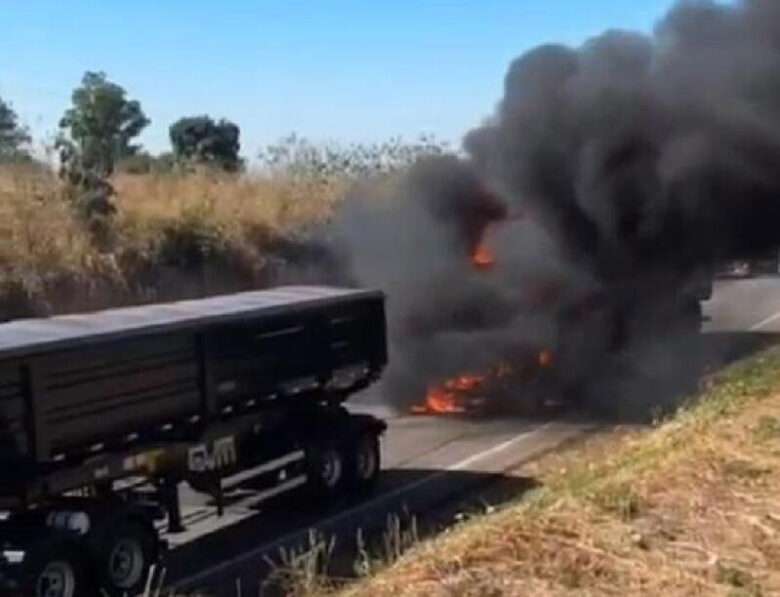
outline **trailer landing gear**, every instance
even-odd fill
[[[159,490],[161,501],[168,515],[168,532],[174,534],[183,532],[187,529],[183,526],[179,494],[178,483],[175,478],[169,477],[162,480]]]

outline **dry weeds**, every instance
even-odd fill
[[[153,246],[166,226],[196,219],[206,222],[230,242],[257,241],[260,234],[283,236],[298,230],[303,226],[326,219],[344,193],[347,182],[332,179],[318,183],[248,174],[240,176],[223,175],[204,171],[188,174],[117,175],[112,181],[117,193],[118,220],[116,224],[117,244]],[[42,267],[81,266],[88,255],[100,252],[90,244],[87,232],[62,198],[62,190],[56,177],[44,168],[15,165],[0,167],[0,224],[2,231],[0,250],[0,264],[24,264]]]
[[[252,174],[233,176],[204,171],[186,174],[118,175],[112,182],[116,190],[117,214],[97,239],[95,232],[68,204],[58,179],[46,168],[18,165],[0,167],[0,319],[103,307],[154,300],[168,300],[267,285],[271,266],[277,262],[277,247],[304,231],[308,226],[326,220],[345,191],[347,181],[338,179],[310,181]]]
[[[288,234],[304,226],[327,218],[345,190],[346,181],[328,180],[317,183],[248,174],[239,177],[207,172],[198,172],[185,175],[119,175],[113,181],[118,197],[118,203],[128,232],[136,232],[148,229],[153,233],[159,225],[197,214],[233,238],[247,237],[260,229],[279,234]]]

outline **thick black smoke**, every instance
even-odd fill
[[[504,99],[491,123],[468,134],[465,146],[479,174],[498,187],[506,201],[531,206],[540,221],[548,225],[569,256],[609,278],[672,262],[687,264],[719,254],[759,251],[777,242],[778,231],[772,221],[779,213],[780,167],[780,3],[754,0],[727,7],[705,2],[680,4],[659,24],[653,37],[611,31],[575,50],[560,46],[539,47],[513,62],[506,77]]]
[[[648,328],[667,327],[688,279],[698,270],[728,256],[755,254],[780,243],[780,1],[747,0],[729,6],[708,2],[682,2],[660,22],[652,36],[611,30],[575,49],[559,45],[538,47],[512,62],[506,77],[503,97],[494,116],[464,138],[465,158],[438,158],[420,163],[380,201],[350,200],[336,226],[354,282],[384,288],[389,296],[393,364],[387,378],[387,394],[403,403],[418,400],[426,385],[454,374],[520,359],[542,346],[559,347],[566,379],[558,384],[567,391],[604,377],[601,356],[621,342],[628,346]],[[484,236],[495,251],[498,263],[489,273],[470,267],[469,258]],[[608,315],[616,310],[622,314],[619,325]]]

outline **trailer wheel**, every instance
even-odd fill
[[[337,445],[329,443],[309,447],[309,474],[312,490],[321,497],[331,497],[337,495],[341,490],[344,484],[346,464],[342,450]]]
[[[142,591],[146,583],[151,566],[155,557],[155,548],[156,538],[153,531],[138,522],[126,521],[108,530],[99,554],[100,559],[99,568],[102,589],[109,595],[119,597],[126,595],[136,595]]]
[[[88,593],[81,563],[74,554],[72,549],[65,545],[48,545],[41,553],[31,553],[28,560],[24,583],[25,587],[32,592],[33,597],[77,597]]]
[[[360,436],[353,445],[348,464],[348,481],[351,488],[356,491],[363,492],[371,490],[376,484],[379,477],[381,466],[380,450],[378,437],[374,434],[367,433]]]

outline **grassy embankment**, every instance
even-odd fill
[[[596,437],[567,453],[551,455],[519,473],[540,478],[544,487],[493,514],[475,517],[436,539],[418,544],[393,565],[337,593],[341,597],[552,595],[719,595],[741,597],[780,594],[780,348],[774,348],[733,366],[707,383],[700,401],[652,430],[623,432]]]
[[[171,299],[265,285],[271,276],[274,264],[290,257],[290,240],[309,224],[328,218],[347,184],[336,179],[313,183],[275,177],[248,175],[239,177],[207,173],[180,175],[120,175],[111,180],[117,192],[115,201],[118,211],[99,243],[63,198],[63,190],[53,173],[20,166],[0,166],[0,318],[89,309],[154,300]]]

